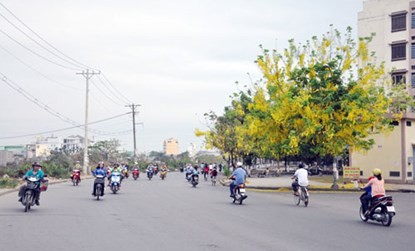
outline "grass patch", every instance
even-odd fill
[[[0,178],[0,188],[13,188],[17,187],[18,183],[19,182],[15,179],[5,178]]]

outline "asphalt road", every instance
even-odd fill
[[[23,206],[17,202],[17,192],[0,196],[0,250],[8,251],[12,250],[75,251],[114,250],[118,251],[131,250],[286,250],[412,250],[415,227],[415,202],[415,194],[397,193],[393,195],[397,212],[390,227],[385,227],[377,223],[363,223],[358,217],[359,193],[347,193],[333,194],[311,193],[310,204],[307,208],[295,206],[290,193],[270,193],[247,191],[249,196],[243,205],[235,205],[230,202],[228,188],[218,185],[214,187],[208,182],[201,181],[201,185],[194,189],[184,179],[184,175],[180,173],[169,173],[166,180],[162,181],[157,177],[150,181],[142,177],[136,181],[129,179],[124,181],[121,191],[116,195],[108,193],[98,202],[91,196],[92,180],[83,180],[79,187],[74,187],[69,182],[50,186],[48,191],[41,195],[41,207],[35,207],[29,213],[24,213]]]

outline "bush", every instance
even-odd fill
[[[230,177],[231,176],[231,172],[229,167],[224,167],[223,170],[224,174],[226,177]]]
[[[51,162],[53,163],[47,163],[43,164],[43,168],[42,169],[44,173],[51,177],[60,178],[69,178],[70,175],[69,168],[62,165],[58,165],[58,164]]]
[[[16,179],[4,178],[0,178],[0,188],[14,188],[18,185],[18,181]]]

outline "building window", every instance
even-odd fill
[[[411,58],[414,59],[415,59],[415,43],[412,43],[411,46]]]
[[[407,177],[412,177],[412,172],[407,172]]]
[[[399,122],[397,121],[393,121],[391,122],[390,123],[390,124],[395,126],[399,126]]]
[[[412,73],[411,76],[411,84],[412,88],[415,88],[415,73]]]
[[[411,28],[414,29],[415,29],[415,13],[412,13],[411,16]]]
[[[400,172],[398,171],[390,171],[390,175],[388,176],[393,177],[400,177]]]
[[[411,121],[406,121],[406,126],[411,127]]]
[[[406,58],[406,42],[404,43],[396,43],[391,45],[392,53],[392,61],[405,60]]]
[[[405,74],[407,73],[403,72],[395,72],[391,74],[392,80],[392,82],[394,85],[406,83],[406,79]]]
[[[406,30],[406,13],[401,13],[399,14],[395,14],[391,16],[392,32],[395,32],[402,31]]]

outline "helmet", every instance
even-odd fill
[[[239,166],[237,167],[242,166],[242,162],[239,161],[239,163],[238,161],[236,165]]]
[[[374,169],[373,170],[373,175],[377,176],[375,175],[381,175],[381,170],[377,168],[376,168]]]
[[[37,167],[42,167],[42,165],[38,162],[33,162],[32,165],[32,167],[39,166]]]

